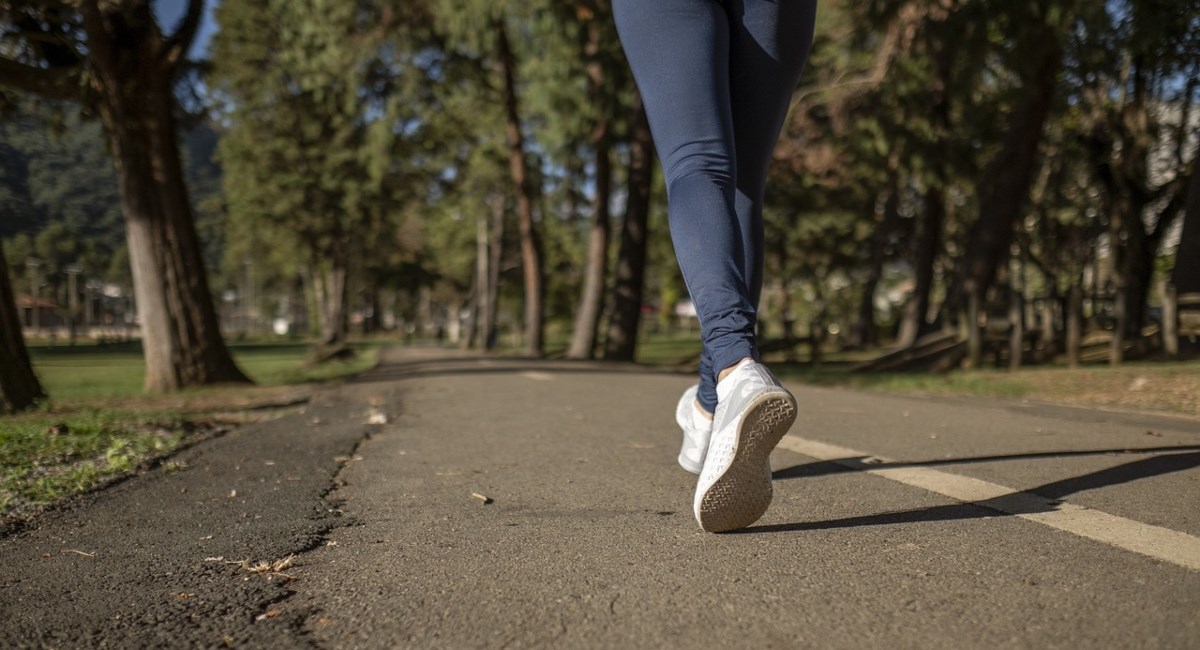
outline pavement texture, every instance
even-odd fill
[[[760,522],[736,534],[701,533],[690,510],[695,477],[674,464],[679,442],[672,409],[691,376],[630,366],[467,357],[433,349],[390,351],[381,367],[350,383],[331,388],[291,415],[201,443],[178,454],[183,471],[151,470],[44,516],[0,542],[0,647],[711,648],[1200,647],[1200,536],[1200,421],[989,400],[902,397],[792,385],[800,406],[799,420],[773,456],[775,503]],[[949,496],[932,484],[1015,493],[988,500]],[[288,559],[271,571],[255,564]]]

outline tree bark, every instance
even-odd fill
[[[1020,368],[1022,364],[1025,334],[1024,299],[1020,292],[1015,287],[1010,289],[1010,302],[1008,316],[1010,327],[1009,352],[1009,370],[1015,370]]]
[[[587,255],[584,283],[576,313],[572,338],[566,356],[572,359],[589,359],[593,357],[599,323],[603,309],[605,282],[608,272],[608,247],[610,236],[610,213],[608,207],[611,183],[611,166],[609,153],[606,149],[597,151],[595,188],[596,196],[593,202],[593,216],[588,240]]]
[[[1080,365],[1081,357],[1081,348],[1083,324],[1083,316],[1082,309],[1084,289],[1081,281],[1073,283],[1068,292],[1066,307],[1066,348],[1069,367],[1076,368]]]
[[[470,313],[468,329],[464,339],[464,347],[470,348],[478,346],[482,348],[487,336],[483,328],[485,316],[488,288],[490,255],[488,249],[489,240],[488,227],[489,216],[482,212],[476,214],[476,265],[470,304]]]
[[[28,409],[45,399],[46,395],[35,373],[23,338],[20,314],[16,305],[15,296],[9,276],[8,265],[0,246],[0,415]]]
[[[575,318],[573,334],[566,356],[573,359],[591,359],[594,355],[597,333],[603,309],[605,283],[608,272],[608,248],[610,237],[610,203],[612,172],[609,138],[610,126],[604,92],[605,72],[598,56],[601,44],[601,36],[598,21],[592,18],[588,23],[584,54],[587,61],[588,95],[597,110],[597,121],[589,138],[594,155],[595,183],[584,284]]]
[[[480,333],[483,350],[491,351],[497,347],[497,329],[496,318],[497,314],[499,281],[505,213],[505,196],[497,195],[491,199],[492,216],[489,249],[488,273],[484,295],[484,303],[481,319]]]
[[[1163,281],[1158,284],[1162,303],[1162,323],[1161,336],[1163,352],[1168,358],[1177,358],[1179,353],[1178,324],[1179,324],[1176,295],[1174,288],[1169,282]]]
[[[883,201],[882,216],[878,221],[870,244],[867,277],[864,282],[859,302],[858,318],[854,330],[853,342],[856,346],[863,347],[873,346],[878,343],[878,330],[876,325],[874,299],[882,274],[886,244],[898,218],[899,194],[898,186],[893,177]]]
[[[980,292],[977,285],[968,290],[966,312],[966,335],[968,343],[968,351],[966,359],[966,364],[969,369],[976,369],[981,366],[983,342],[983,329],[979,323],[980,305]]]
[[[653,179],[653,141],[640,96],[635,99],[634,108],[636,115],[632,128],[630,152],[630,167],[627,180],[627,199],[614,282],[614,306],[607,332],[604,359],[632,361],[635,357],[643,298],[648,220]]]
[[[314,265],[312,272],[313,277],[312,281],[317,308],[320,332],[320,347],[328,349],[339,347],[346,343],[347,303],[347,294],[346,290],[347,272],[345,261],[335,255],[324,258]]]
[[[1149,162],[1155,138],[1151,108],[1151,85],[1140,57],[1134,57],[1132,63],[1133,88],[1130,101],[1122,107],[1116,137],[1108,127],[1092,140],[1100,161],[1098,167],[1099,177],[1109,193],[1110,237],[1118,293],[1124,297],[1116,326],[1122,338],[1138,340],[1145,322],[1154,268],[1154,261],[1163,238],[1174,222],[1185,199],[1183,176],[1158,187],[1151,187]],[[1169,197],[1151,231],[1146,231],[1142,215],[1161,195]],[[1187,138],[1180,130],[1176,135]]]
[[[168,392],[192,385],[249,381],[235,364],[220,334],[182,170],[174,113],[173,69],[164,58],[163,41],[147,5],[101,10],[94,0],[81,4],[93,72],[91,82],[97,97],[94,107],[102,120],[119,180],[122,207],[127,225],[127,240],[142,333],[146,367],[145,391]]]
[[[531,182],[526,160],[524,139],[521,131],[520,114],[515,78],[515,57],[509,43],[506,27],[502,18],[493,22],[497,45],[497,67],[502,78],[503,103],[506,117],[506,130],[510,153],[510,174],[516,190],[517,207],[522,254],[525,296],[524,324],[526,351],[531,356],[542,356],[544,350],[543,267],[540,241],[533,214],[537,191]]]
[[[1056,89],[1058,73],[1062,63],[1062,51],[1054,31],[1048,27],[1043,32],[1037,59],[1036,72],[1026,85],[1026,93],[1015,112],[1001,149],[982,174],[979,189],[979,217],[971,229],[965,252],[947,299],[948,317],[955,318],[971,295],[984,302],[994,282],[998,266],[1008,256],[1015,224],[1027,202],[1046,120]]]
[[[1122,324],[1128,323],[1127,307],[1127,299],[1128,293],[1119,287],[1114,300],[1114,313],[1115,321],[1110,344],[1110,354],[1109,359],[1110,365],[1120,365],[1124,360],[1124,349],[1126,338],[1126,331]]]
[[[1200,294],[1200,162],[1193,161],[1185,201],[1181,236],[1176,253],[1172,279],[1175,289],[1176,295],[1193,294]]]
[[[928,315],[931,293],[934,280],[934,267],[941,244],[942,232],[946,218],[945,201],[941,188],[932,187],[927,190],[925,197],[925,209],[919,233],[914,259],[915,284],[913,293],[908,302],[898,338],[899,345],[905,347],[913,345],[917,339],[931,331]]]

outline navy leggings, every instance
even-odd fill
[[[711,413],[716,407],[716,374],[745,357],[759,358],[755,345],[756,312],[762,287],[763,247],[762,205],[768,165],[812,40],[816,0],[614,0],[613,7],[619,35],[643,99],[667,184],[670,231],[683,277],[699,316],[703,346],[700,365],[700,404]]]

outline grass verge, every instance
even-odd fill
[[[768,358],[768,363],[782,379],[828,387],[839,387],[902,394],[1023,399],[1065,405],[1163,413],[1200,417],[1200,361],[1127,363],[1116,367],[1098,363],[1073,369],[1060,366],[1027,367],[1014,371],[992,368],[946,373],[858,373],[851,370],[853,366],[874,356],[874,352],[829,353],[820,367]],[[639,346],[639,361],[652,365],[694,365],[700,348],[695,335],[650,338]]]
[[[63,498],[97,487],[161,458],[184,443],[199,440],[223,431],[227,427],[212,421],[195,421],[154,413],[117,410],[85,409],[69,413],[39,413],[8,418],[0,428],[0,510],[6,518],[23,516]]]
[[[218,386],[158,396],[140,394],[144,373],[140,351],[135,345],[32,348],[35,367],[52,400],[37,411],[0,418],[0,520],[2,529],[66,497],[97,488],[141,468],[148,468],[181,446],[211,437],[241,423],[271,418],[308,399],[317,384],[344,378],[372,367],[378,360],[379,344],[358,344],[359,354],[351,360],[310,367],[306,364],[309,347],[296,343],[231,345],[239,366],[256,381],[257,386]],[[169,461],[162,466],[169,472],[173,466]]]
[[[916,373],[853,373],[846,366],[815,369],[794,365],[780,364],[778,373],[785,378],[821,386],[834,386],[901,394],[980,397],[1029,400],[1054,404],[1159,413],[1200,417],[1200,361],[1178,362],[1132,363],[1117,367],[1102,365],[1086,366],[1074,369],[1063,367],[1032,367],[1011,371],[1003,369],[983,369],[942,374]]]

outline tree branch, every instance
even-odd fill
[[[882,41],[868,70],[862,71],[852,76],[850,72],[844,72],[835,79],[827,83],[801,88],[796,92],[791,105],[795,109],[804,105],[808,97],[850,89],[862,89],[857,91],[861,93],[869,92],[884,81],[893,61],[910,49],[922,21],[929,17],[930,9],[923,11],[913,5],[905,5],[889,24]]]
[[[0,84],[21,91],[52,99],[71,101],[80,101],[82,97],[82,88],[80,82],[81,66],[54,68],[41,68],[21,63],[4,57],[0,57]]]
[[[1156,248],[1178,215],[1183,210],[1187,189],[1187,181],[1191,177],[1193,168],[1196,163],[1194,159],[1188,166],[1180,171],[1173,180],[1161,187],[1160,191],[1171,196],[1157,216],[1157,220],[1154,227],[1149,236]]]
[[[205,4],[204,0],[189,0],[187,11],[172,35],[166,40],[162,53],[162,63],[173,72],[178,69],[179,62],[184,59],[194,40],[203,17]]]
[[[100,10],[98,0],[82,0],[79,5],[83,28],[87,38],[87,48],[89,52],[89,57],[93,62],[93,70],[98,75],[105,73],[109,68],[113,55],[113,43]]]

